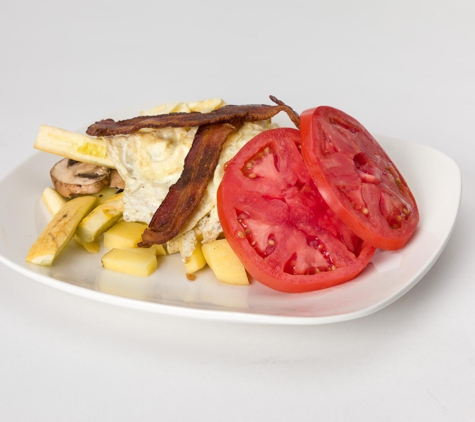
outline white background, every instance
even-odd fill
[[[456,160],[463,174],[463,196],[458,220],[449,244],[430,272],[407,294],[384,310],[358,320],[321,326],[279,326],[232,324],[152,314],[100,303],[59,291],[20,275],[4,265],[0,265],[0,420],[5,421],[224,421],[351,421],[475,421],[475,279],[473,270],[475,190],[475,4],[472,0],[430,1],[257,1],[109,2],[101,0],[75,2],[52,0],[39,2],[3,0],[0,16],[0,179],[35,152],[32,147],[40,123],[75,130],[118,110],[173,101],[220,97],[231,103],[267,103],[271,93],[300,111],[323,103],[340,108],[360,120],[370,131],[431,146]],[[16,198],[0,198],[0,205]]]

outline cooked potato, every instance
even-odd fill
[[[150,249],[155,251],[156,256],[164,256],[168,254],[166,249],[165,249],[164,245],[160,244],[153,244],[155,245],[151,245]]]
[[[143,223],[120,221],[109,229],[104,234],[104,246],[109,249],[116,248],[124,249],[127,248],[135,248],[141,240],[142,234],[147,227],[147,225]]]
[[[43,192],[42,198],[46,206],[50,212],[53,217],[57,212],[68,200],[60,194],[54,189],[50,187],[46,187]],[[74,236],[74,240],[85,249],[88,253],[98,253],[100,249],[100,243],[97,241],[89,242],[85,242],[80,239],[76,236]],[[95,206],[98,204],[96,199]]]
[[[204,267],[206,266],[206,261],[203,255],[201,245],[198,241],[195,245],[194,250],[188,260],[184,261],[185,270],[187,274],[193,274]],[[182,247],[180,243],[180,252],[183,257]]]
[[[140,277],[147,277],[153,273],[158,267],[157,259],[154,251],[146,248],[133,248],[121,249],[113,248],[102,257],[102,266],[107,269]]]
[[[98,206],[80,222],[76,235],[84,242],[92,242],[97,240],[101,234],[111,227],[122,217],[124,208],[123,199],[123,193],[120,193],[107,200],[102,204]]]
[[[206,261],[219,281],[230,284],[245,285],[249,285],[249,280],[245,268],[230,246],[226,239],[220,239],[202,245],[202,252]]]
[[[37,149],[81,162],[94,164],[111,168],[115,167],[107,155],[107,149],[106,142],[99,138],[95,138],[46,125],[41,125],[34,146]]]
[[[30,263],[47,266],[52,265],[53,261],[57,258],[73,237],[80,222],[90,211],[93,208],[96,198],[92,196],[83,196],[71,200],[65,203],[58,211],[30,249],[26,259]]]
[[[74,241],[84,248],[87,252],[91,253],[96,254],[100,251],[100,244],[99,240],[94,241],[90,242],[86,242],[82,241],[79,237],[75,236],[74,237]]]
[[[42,194],[42,199],[47,208],[51,214],[51,215],[55,215],[56,213],[68,200],[60,194],[54,189],[50,187],[46,187]]]
[[[118,189],[113,187],[105,187],[99,192],[93,195],[97,198],[96,205],[97,206],[101,205],[108,200],[112,198],[116,195],[118,194]]]

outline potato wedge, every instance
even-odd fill
[[[220,239],[215,241],[203,244],[202,249],[203,254],[206,261],[219,281],[230,284],[243,285],[249,285],[249,280],[245,268],[230,246],[226,239]]]
[[[91,137],[77,133],[46,125],[41,125],[37,137],[33,146],[37,149],[71,159],[86,163],[94,164],[111,168],[115,167],[107,155],[106,144],[102,139]]]
[[[99,238],[99,236],[111,227],[122,217],[124,208],[123,199],[123,193],[120,193],[109,199],[97,207],[80,222],[76,234],[78,238],[87,243],[95,241]]]
[[[116,195],[118,194],[118,189],[111,187],[105,187],[99,192],[93,195],[97,198],[96,205],[97,206],[101,205],[108,200],[112,198]]]
[[[58,211],[30,249],[25,261],[39,265],[48,266],[52,264],[73,237],[79,224],[86,214],[88,214],[95,204],[96,198],[92,196],[83,196],[71,200],[65,203]]]
[[[47,208],[53,217],[57,212],[68,200],[60,194],[53,188],[47,186],[43,191],[42,195],[42,199]]]
[[[46,187],[43,192],[42,197],[43,201],[50,212],[53,217],[59,210],[68,200],[60,194],[54,189],[50,187]],[[100,245],[98,241],[88,242],[84,242],[76,236],[74,236],[74,240],[85,249],[88,253],[98,253],[100,249]],[[93,196],[97,198],[98,195],[91,195]],[[94,206],[97,206],[97,200]]]

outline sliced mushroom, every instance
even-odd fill
[[[65,158],[54,165],[50,172],[51,179],[57,191],[65,197],[70,198],[76,194],[93,194],[98,192],[109,184],[110,169],[92,164],[83,163]]]
[[[125,183],[124,179],[120,176],[119,172],[115,169],[111,169],[110,172],[110,187],[116,188],[119,189],[125,189]]]

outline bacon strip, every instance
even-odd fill
[[[229,122],[233,120],[239,120],[243,122],[249,122],[270,119],[281,111],[285,111],[298,129],[299,125],[299,115],[291,108],[273,96],[269,98],[278,105],[273,106],[269,105],[229,105],[207,113],[191,112],[193,113],[173,113],[154,116],[140,116],[129,119],[115,122],[113,119],[104,119],[89,126],[86,133],[91,136],[110,136],[128,134],[136,132],[144,128],[151,128],[155,129],[167,127],[188,127],[201,126],[207,124],[222,123]]]
[[[142,236],[142,241],[139,246],[146,247],[156,244],[162,244],[175,237],[202,200],[209,182],[212,178],[220,156],[222,147],[228,136],[240,127],[241,122],[233,120],[232,124],[228,123],[209,124],[200,126],[195,136],[192,146],[185,159],[183,172],[177,182],[171,186],[167,195],[162,203],[155,213],[149,225]]]

